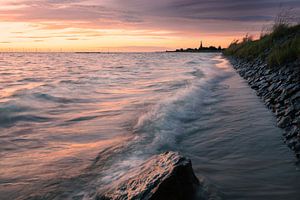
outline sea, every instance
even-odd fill
[[[0,53],[0,200],[47,199],[78,199],[86,200],[95,198],[96,193],[107,187],[113,187],[117,180],[128,175],[127,172],[139,165],[152,156],[167,151],[176,151],[191,159],[196,176],[210,186],[211,190],[223,199],[234,200],[297,200],[300,196],[300,174],[299,165],[292,152],[283,141],[282,136],[283,130],[276,127],[276,119],[246,82],[237,74],[228,60],[219,53],[158,53]]]

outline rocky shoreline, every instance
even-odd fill
[[[261,97],[267,107],[274,113],[277,118],[277,126],[285,130],[283,135],[285,143],[293,150],[298,158],[300,158],[300,62],[299,60],[292,63],[289,63],[279,68],[272,68],[262,61],[258,59],[251,62],[230,57],[230,61],[233,66],[240,75],[242,77],[248,81],[248,83],[252,89],[256,90],[257,95]]]

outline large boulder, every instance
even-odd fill
[[[198,180],[193,171],[191,161],[188,159],[175,152],[167,152],[159,155],[154,156],[125,175],[129,178],[124,178],[111,188],[106,188],[105,191],[98,192],[96,199],[99,200],[188,200],[197,199],[201,200],[210,199],[218,199],[216,198],[210,198],[210,196],[205,185]]]

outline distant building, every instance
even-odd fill
[[[198,48],[192,48],[182,49],[184,48],[177,49],[174,51],[165,51],[168,52],[219,52],[223,51],[222,47],[220,46],[218,46],[218,48],[214,46],[205,47],[204,48],[203,43],[204,42],[200,41],[200,47]]]
[[[201,40],[199,49],[203,49],[203,45]]]

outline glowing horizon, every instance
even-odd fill
[[[0,51],[101,51],[127,52],[136,51],[157,51],[172,50],[178,48],[197,48],[202,40],[205,46],[218,46],[227,47],[232,40],[240,38],[247,33],[255,36],[259,35],[263,25],[271,24],[280,4],[277,0],[249,1],[240,2],[236,0],[228,0],[207,2],[203,0],[164,0],[147,2],[146,0],[73,0],[7,0],[0,3],[0,24],[1,30],[5,30],[0,33]],[[298,11],[300,6],[300,1],[286,1],[284,6],[292,6]]]

